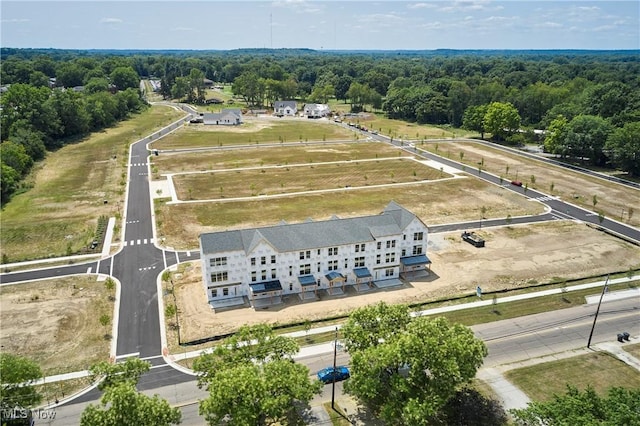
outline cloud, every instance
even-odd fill
[[[324,6],[322,6],[317,3],[312,4],[306,0],[276,0],[271,3],[272,7],[281,8],[287,8],[292,10],[298,13],[317,13],[322,11]]]
[[[105,18],[100,19],[100,23],[107,24],[119,24],[123,22],[123,20],[119,18],[114,18],[109,17]]]
[[[361,23],[372,24],[379,26],[385,26],[398,25],[405,22],[404,18],[393,13],[389,13],[385,14],[369,14],[360,16],[357,21]]]
[[[12,19],[4,19],[0,21],[0,22],[5,23],[24,23],[32,21],[30,19],[20,18],[14,18]]]
[[[485,10],[489,4],[489,0],[471,0],[467,1],[462,1],[446,2],[447,6],[440,7],[438,10],[442,12],[470,11],[476,11]]]
[[[412,9],[421,9],[428,8],[430,9],[438,7],[435,4],[431,3],[415,3],[407,5],[407,8]]]

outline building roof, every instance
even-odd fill
[[[297,109],[297,102],[293,100],[287,100],[283,101],[276,101],[274,104],[274,108],[277,109],[289,107],[293,109]]]
[[[429,258],[425,255],[415,255],[413,256],[401,257],[400,261],[403,265],[408,266],[423,265],[432,263]]]
[[[208,254],[235,251],[243,251],[247,254],[251,253],[259,244],[264,243],[270,245],[278,252],[289,252],[360,243],[372,242],[376,239],[381,237],[401,234],[404,229],[416,218],[414,214],[392,201],[386,207],[381,214],[360,217],[308,222],[293,224],[280,224],[272,226],[250,229],[225,231],[210,233],[204,233],[200,235],[200,242],[203,253]]]
[[[358,268],[354,268],[353,271],[356,276],[356,278],[363,278],[372,277],[372,276],[368,268],[364,267],[360,267]]]
[[[325,278],[330,281],[342,280],[343,282],[345,279],[345,277],[340,273],[336,271],[332,271],[326,274],[325,273]]]
[[[279,280],[275,280],[271,281],[267,281],[258,283],[248,284],[253,294],[258,294],[267,292],[283,290],[281,284]]]
[[[220,121],[226,119],[232,121],[241,120],[242,114],[240,109],[228,108],[222,110],[222,111],[218,113],[203,113],[203,120],[205,124],[212,123],[216,121]]]
[[[316,280],[314,276],[312,275],[301,275],[303,276],[298,276],[298,280],[301,285],[304,286],[310,285],[314,285],[316,284]]]

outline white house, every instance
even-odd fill
[[[326,117],[330,112],[330,107],[326,104],[305,104],[303,109],[304,115],[310,118],[319,118]]]
[[[253,307],[282,303],[282,295],[295,294],[304,300],[317,298],[318,292],[324,291],[331,295],[343,294],[347,286],[352,286],[357,291],[365,291],[374,287],[384,287],[401,284],[400,274],[418,271],[426,271],[431,262],[426,255],[428,236],[427,226],[411,212],[393,201],[378,215],[291,224],[284,223],[267,227],[200,234],[200,256],[202,264],[203,284],[209,303],[213,308],[245,304],[248,299]]]
[[[242,113],[240,109],[226,108],[228,109],[224,109],[219,113],[203,113],[203,123],[206,125],[238,125],[242,123]]]
[[[298,113],[297,106],[297,102],[292,100],[285,101],[276,101],[274,104],[274,114],[281,116],[294,116]]]

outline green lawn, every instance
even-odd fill
[[[640,372],[629,366],[608,353],[596,352],[551,362],[534,365],[513,370],[506,372],[506,378],[528,395],[533,401],[542,401],[549,400],[555,394],[564,394],[566,390],[566,384],[570,384],[582,390],[589,385],[593,387],[595,391],[601,395],[605,394],[608,388],[613,387],[637,388],[640,381]]]
[[[129,149],[130,143],[169,123],[184,114],[165,106],[153,106],[144,112],[101,132],[95,133],[76,143],[67,145],[55,152],[50,152],[44,161],[36,165],[28,179],[33,183],[33,188],[16,196],[3,207],[0,240],[3,254],[9,262],[71,254],[78,252],[88,245],[93,238],[98,219],[101,215],[118,216],[123,205]]]

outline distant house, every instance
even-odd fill
[[[203,78],[203,83],[205,87],[210,87],[214,85],[214,82],[212,80],[205,78]]]
[[[326,104],[305,104],[303,109],[304,115],[310,118],[319,118],[326,117],[330,112],[329,106]]]
[[[288,100],[286,101],[276,101],[274,104],[274,114],[280,116],[295,116],[297,113],[297,101]]]
[[[203,113],[203,121],[205,125],[238,125],[242,123],[242,113],[240,109],[224,109],[219,113]]]

